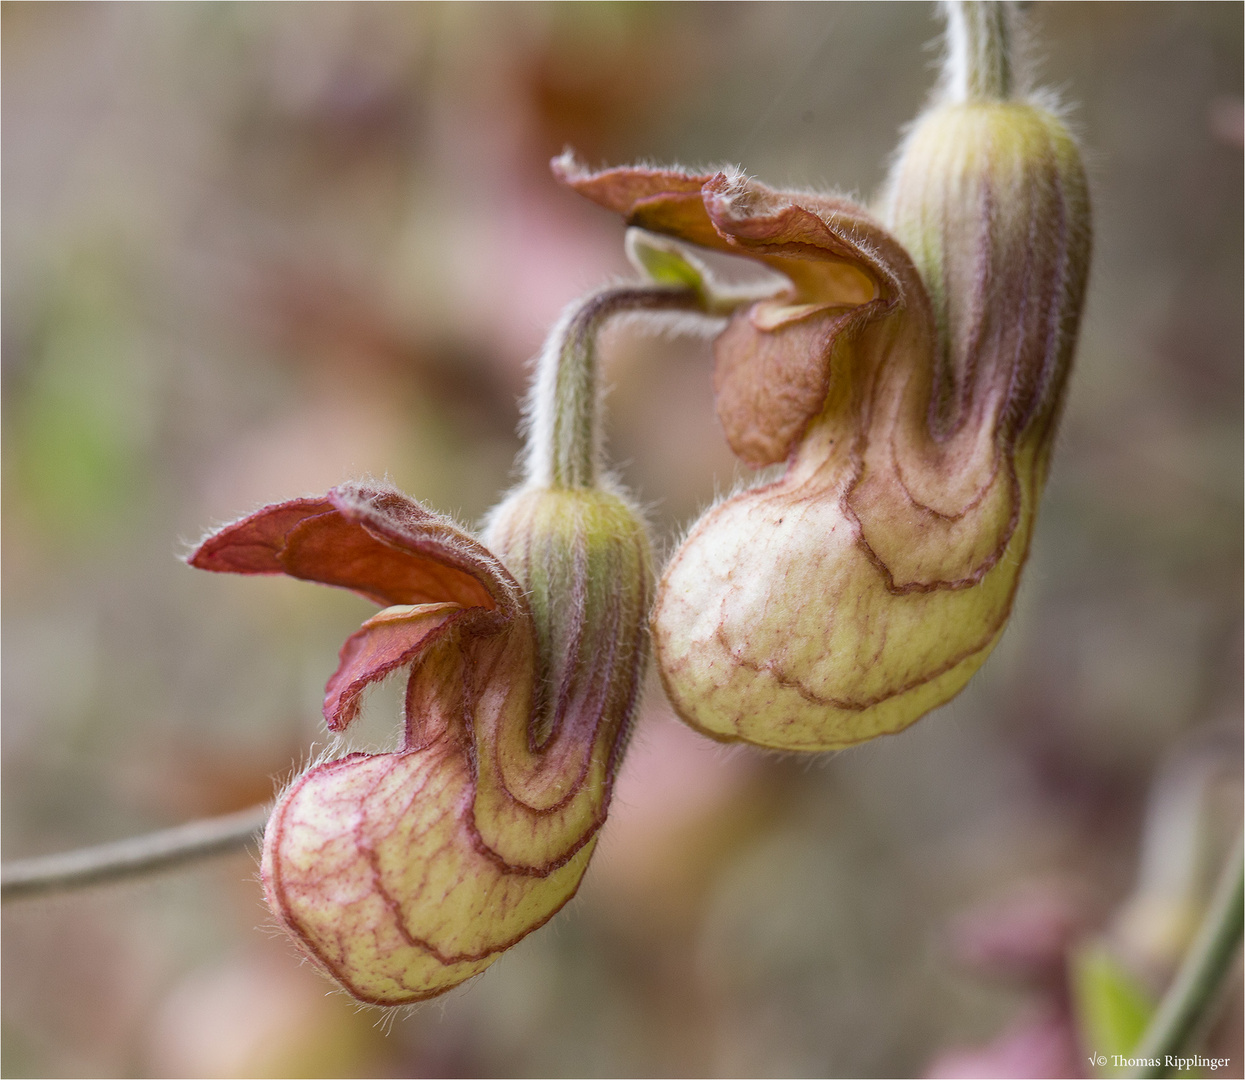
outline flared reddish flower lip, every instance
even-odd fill
[[[386,608],[348,638],[341,650],[339,666],[327,684],[323,715],[330,730],[343,731],[357,715],[361,696],[366,687],[409,663],[437,637],[455,626],[460,634],[487,635],[528,612],[521,588],[497,558],[464,530],[396,491],[348,483],[322,497],[296,499],[266,507],[212,534],[187,558],[190,565],[204,570],[244,574],[278,574],[344,588]]]

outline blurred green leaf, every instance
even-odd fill
[[[31,339],[24,378],[16,389],[9,446],[18,489],[39,524],[48,532],[70,540],[93,536],[124,519],[144,492],[145,458],[151,435],[150,372],[142,360],[131,296],[115,251],[105,248],[78,252],[50,283]]]
[[[1071,977],[1074,1007],[1083,1044],[1088,1053],[1112,1060],[1115,1055],[1126,1056],[1136,1047],[1155,1009],[1155,1003],[1148,992],[1103,943],[1095,942],[1081,949],[1073,955]],[[1108,1067],[1095,1070],[1102,1076],[1123,1076],[1127,1070]]]

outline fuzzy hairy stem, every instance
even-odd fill
[[[1012,98],[1016,91],[1014,11],[1011,4],[994,0],[951,0],[946,4],[947,32],[947,57],[946,62],[947,90],[951,100],[960,102],[977,101],[1003,101]]]
[[[697,291],[687,288],[625,286],[605,289],[572,306],[552,332],[540,357],[529,409],[531,427],[529,439],[528,480],[537,486],[551,488],[596,488],[600,482],[601,443],[598,419],[597,339],[605,321],[617,314],[641,311],[661,312],[699,310],[703,303]]]

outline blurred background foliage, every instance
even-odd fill
[[[770,182],[869,193],[933,79],[935,10],[926,4],[11,4],[3,5],[3,853],[7,859],[102,841],[261,801],[324,741],[317,707],[339,643],[371,609],[359,599],[296,583],[191,573],[177,558],[206,529],[257,507],[369,472],[470,523],[509,485],[526,363],[565,302],[625,269],[621,225],[551,182],[546,160],[569,144],[590,162],[733,163]],[[678,725],[652,686],[593,869],[569,909],[462,990],[384,1024],[328,989],[268,927],[250,855],[153,879],[4,909],[3,1072],[10,1076],[1083,1075],[1069,1007],[1068,964],[1106,949],[1142,997],[1163,985],[1240,814],[1242,653],[1242,7],[1238,4],[1036,4],[1044,79],[1066,96],[1087,150],[1095,203],[1096,249],[1079,361],[1027,577],[1004,644],[962,697],[901,736],[813,762],[717,748]],[[708,345],[620,331],[609,335],[611,453],[666,545],[737,472],[713,419]],[[1242,1065],[1239,969],[1230,1008],[1202,1045]],[[396,697],[378,693],[362,739],[392,739]],[[1095,958],[1077,985],[1102,983]]]

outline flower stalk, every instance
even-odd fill
[[[552,333],[538,361],[537,373],[529,406],[530,439],[527,462],[527,484],[547,488],[596,488],[601,480],[599,463],[602,457],[598,368],[598,341],[603,325],[616,315],[640,312],[656,313],[699,309],[700,301],[693,289],[654,285],[613,287],[598,291],[579,304],[570,307]]]
[[[1016,77],[1016,49],[1013,5],[999,0],[950,0],[946,5],[946,46],[945,79],[947,99],[954,102],[984,101],[1006,101],[1014,96]]]

